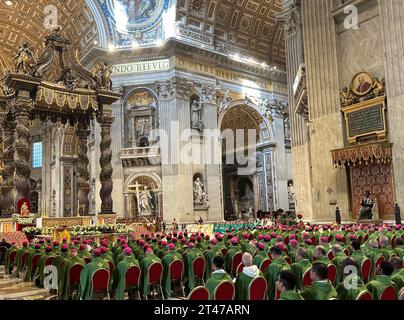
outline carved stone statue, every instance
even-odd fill
[[[153,209],[152,198],[152,197],[149,190],[148,189],[146,185],[144,190],[140,195],[139,199],[140,203],[140,206],[141,214],[151,214]]]
[[[14,58],[15,61],[16,59],[16,73],[21,73],[26,75],[30,74],[32,68],[35,62],[34,59],[33,54],[27,42],[23,42],[17,54]]]
[[[197,178],[194,182],[193,192],[194,194],[194,204],[197,205],[202,205],[203,199],[204,190],[204,186],[200,178]]]
[[[221,100],[221,105],[219,111],[221,113],[227,110],[232,100],[232,98],[230,96],[229,90],[228,92],[227,90]]]
[[[203,130],[204,126],[203,122],[202,121],[203,103],[200,102],[196,100],[194,100],[191,107],[192,109],[192,129],[201,130]]]
[[[202,207],[207,209],[208,208],[211,206],[208,199],[208,195],[204,192],[202,194]]]
[[[359,220],[371,220],[373,217],[373,213],[372,213],[374,206],[374,201],[371,199],[369,191],[366,191],[365,196],[362,200],[359,215]]]

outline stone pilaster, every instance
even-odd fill
[[[204,101],[204,107],[203,122],[206,130],[210,130],[212,134],[204,137],[203,146],[204,144],[205,150],[210,150],[210,155],[205,154],[205,166],[207,183],[207,187],[206,191],[208,195],[211,207],[209,209],[207,219],[211,221],[221,221],[224,216],[223,192],[222,165],[222,154],[220,132],[218,126],[218,115],[217,96],[219,88],[211,84],[202,84],[202,101]]]
[[[181,151],[187,142],[181,140],[181,135],[184,131],[190,129],[190,97],[193,83],[181,78],[176,77],[168,81],[156,84],[160,107],[160,113],[165,116],[161,118],[160,129],[165,137],[164,142],[160,136],[160,141],[162,168],[163,209],[164,220],[170,223],[175,217],[178,223],[182,221],[188,222],[194,220],[193,206],[192,177],[192,168],[191,164],[184,164],[181,160]]]
[[[389,139],[393,144],[393,163],[396,199],[402,208],[404,201],[404,131],[402,128],[402,120],[404,116],[404,54],[404,23],[402,14],[404,11],[404,1],[398,0],[384,0],[379,2],[379,7],[382,25],[382,38],[384,42],[385,52],[385,71],[388,108]]]

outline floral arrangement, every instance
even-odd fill
[[[12,217],[17,224],[22,225],[30,225],[35,223],[36,216],[35,214],[31,214],[27,217],[24,217],[18,214],[13,214]]]
[[[23,228],[22,232],[23,232],[27,235],[35,236],[36,235],[46,235],[44,236],[50,235],[52,234],[53,228],[43,228],[29,227],[25,227],[27,228]]]

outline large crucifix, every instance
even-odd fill
[[[136,183],[134,185],[130,185],[129,188],[129,190],[134,190],[136,194],[137,200],[138,213],[140,214],[141,213],[140,202],[140,188],[144,186],[140,184],[139,184],[137,180]]]

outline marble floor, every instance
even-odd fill
[[[49,300],[52,296],[47,289],[39,289],[35,287],[32,283],[23,282],[22,279],[17,278],[14,276],[5,274],[4,266],[0,266],[0,300]]]

